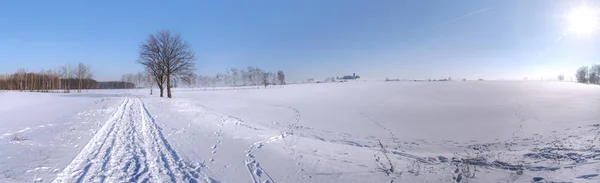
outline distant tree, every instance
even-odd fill
[[[84,63],[79,63],[76,71],[75,72],[77,79],[78,83],[77,90],[78,93],[81,93],[82,89],[84,89],[88,87],[87,85],[89,85],[86,80],[91,78],[93,75],[91,71],[91,66],[83,64]]]
[[[590,70],[589,72],[588,70],[588,83],[592,84],[596,84],[598,83],[597,78],[598,80],[598,73],[594,72],[592,71],[594,70]]]
[[[244,86],[247,85],[248,85],[248,72],[246,70],[242,69],[239,70],[240,76],[240,80]]]
[[[558,81],[563,81],[564,79],[564,75],[558,75],[557,78]]]
[[[596,64],[595,64],[590,67],[588,73],[589,71],[589,77],[590,83],[596,84],[600,84],[600,65]]]
[[[577,82],[582,83],[588,83],[589,80],[588,75],[588,66],[582,66],[577,70],[576,75]]]
[[[145,77],[144,72],[136,72],[134,76],[136,88],[139,88],[145,85]]]
[[[155,84],[154,76],[153,75],[151,71],[148,71],[147,68],[145,72],[141,72],[143,77],[143,81],[145,84],[150,90],[150,95],[154,94],[153,93],[153,88]]]
[[[223,83],[227,82],[227,76],[223,74],[218,73],[217,75],[216,73],[215,80],[215,84],[219,85]]]
[[[276,73],[273,73],[269,71],[269,82],[273,85],[277,85],[278,83],[278,81]]]
[[[193,88],[197,78],[196,74],[192,73],[189,74],[181,77],[182,82],[186,85],[191,88]]]
[[[260,73],[261,75],[261,81],[265,88],[267,88],[268,84],[269,86],[269,81],[270,73],[266,72],[262,72]]]
[[[277,79],[280,85],[282,85],[286,84],[285,81],[285,75],[283,71],[279,70],[277,73]]]
[[[71,82],[75,77],[76,73],[74,67],[70,64],[66,64],[68,65],[64,65],[59,68],[61,77],[62,79],[61,83],[64,85],[60,86],[63,88],[65,93],[69,93],[72,86]]]
[[[122,75],[121,80],[123,85],[122,88],[131,89],[129,88],[133,88],[136,86],[132,86],[135,85],[135,75],[130,73],[129,73],[127,74]],[[133,84],[133,85],[128,84],[130,83]]]
[[[18,87],[20,91],[26,90],[26,79],[27,73],[26,69],[20,68],[15,75],[16,75],[16,82],[18,83]]]
[[[235,86],[239,83],[237,83],[239,79],[239,73],[237,69],[235,68],[230,68],[229,71],[231,76],[231,80],[234,87]]]
[[[204,88],[205,91],[206,89],[209,85],[210,85],[211,81],[210,77],[204,76],[198,76],[198,81],[196,82],[199,82],[200,86],[203,86]]]
[[[258,77],[257,73],[255,69],[256,68],[251,67],[247,67],[247,70],[245,74],[246,74],[246,80],[248,81],[249,85],[256,85],[255,79],[256,81]]]

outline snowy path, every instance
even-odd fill
[[[170,182],[212,182],[213,180],[201,174],[198,169],[190,166],[184,162],[166,140],[158,126],[154,121],[142,100],[135,97],[126,97],[118,109],[75,158],[56,178],[53,182]]]

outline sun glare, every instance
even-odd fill
[[[587,6],[582,6],[572,10],[568,13],[566,17],[568,25],[568,31],[575,34],[588,36],[596,32],[599,28],[600,19],[598,10]]]

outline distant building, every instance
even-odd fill
[[[337,79],[350,80],[358,79],[361,77],[359,76],[354,73],[352,74],[354,75],[349,75],[341,77],[342,78],[338,77]]]

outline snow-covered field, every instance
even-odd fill
[[[357,82],[344,83],[302,84],[270,88],[229,90],[177,89],[172,100],[147,95],[148,90],[98,90],[80,94],[0,92],[0,182],[239,182],[391,182],[528,182],[600,182],[600,87],[566,82],[505,82],[497,81],[475,82]]]

